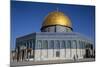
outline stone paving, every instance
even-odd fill
[[[25,61],[21,62],[23,61],[18,62],[14,61],[16,62],[11,62],[10,65],[10,67],[23,66],[29,66],[34,65],[38,65],[51,64],[57,64],[66,63],[70,63],[83,62],[91,62],[96,60],[93,58],[89,58],[87,59],[83,59],[71,60],[56,60],[44,61]]]

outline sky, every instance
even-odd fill
[[[77,32],[82,34],[91,39],[91,40],[95,40],[95,8],[94,6],[78,5],[64,4],[60,4],[48,3],[32,2],[15,1],[14,1],[11,1],[11,48],[15,48],[15,43],[16,37],[18,37],[29,34],[35,32],[40,32],[40,29],[42,25],[43,21],[48,14],[49,13],[55,11],[57,11],[57,7],[58,9],[58,11],[63,12],[63,13],[69,17],[72,23],[73,32]]]

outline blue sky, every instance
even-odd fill
[[[95,37],[95,7],[93,6],[88,6],[76,5],[60,4],[43,3],[35,2],[31,2],[15,1],[11,1],[11,48],[15,48],[15,41],[16,37],[22,36],[33,32],[40,32],[40,29],[44,19],[44,17],[48,15],[48,13],[55,11],[56,11],[57,7],[59,10],[60,11],[65,13],[65,15],[67,15],[69,17],[72,23],[73,29],[74,32],[78,32],[88,37],[89,39],[90,37],[93,41]]]

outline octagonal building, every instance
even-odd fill
[[[16,60],[19,61],[30,61],[32,58],[32,61],[48,61],[53,60],[51,61],[56,60],[77,60],[81,59],[94,58],[94,46],[93,48],[94,43],[93,41],[86,37],[80,34],[81,33],[73,32],[73,30],[72,23],[70,18],[62,12],[56,11],[49,13],[44,19],[44,20],[41,26],[41,32],[36,32],[23,36],[16,38],[16,49],[15,54],[17,58]]]

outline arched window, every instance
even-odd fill
[[[47,49],[48,47],[48,41],[46,40],[44,40],[42,45],[42,49]]]
[[[23,41],[23,44],[24,48],[27,48],[27,45],[25,41]]]
[[[37,46],[38,49],[41,49],[42,42],[43,41],[39,40],[36,42],[38,43]]]
[[[48,47],[49,49],[53,49],[54,47],[54,41],[52,40],[49,41],[49,46]]]
[[[60,43],[57,39],[55,42],[55,49],[60,49]]]
[[[79,41],[79,45],[78,45],[80,49],[84,49],[85,48],[85,44],[87,44],[83,41]]]
[[[24,43],[23,43],[26,48],[26,42],[24,40]]]
[[[62,41],[61,42],[61,47],[62,49],[66,48],[66,44],[64,40]]]
[[[82,41],[79,41],[79,48],[82,49],[83,45],[82,46]]]
[[[93,50],[93,45],[92,43],[90,48]]]
[[[69,39],[66,44],[66,48],[71,48],[71,41]]]
[[[30,41],[30,48],[32,48],[32,41]]]
[[[33,49],[35,49],[35,40],[33,39],[32,41]]]
[[[85,42],[82,41],[82,49],[86,48],[85,47]]]
[[[81,40],[81,49],[83,49],[83,42]]]
[[[29,48],[29,41],[27,41],[27,48]]]
[[[77,44],[76,40],[73,40],[72,43],[71,48],[76,49],[77,48]]]
[[[84,48],[86,48],[86,42],[84,42]]]

